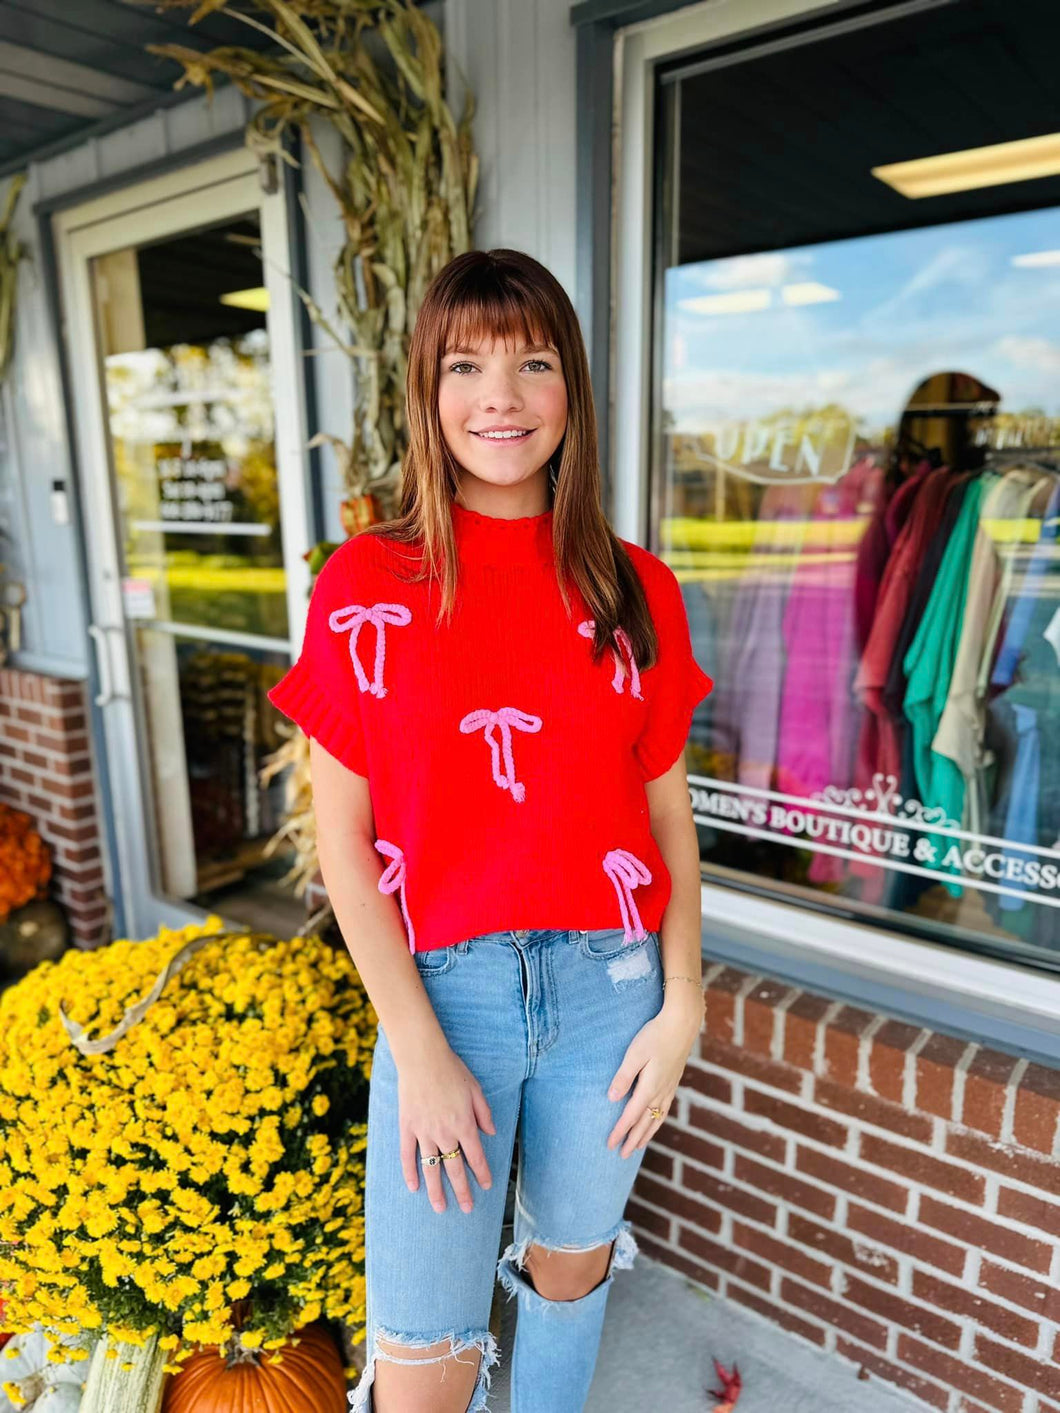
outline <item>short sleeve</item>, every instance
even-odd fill
[[[266,694],[272,704],[350,770],[367,778],[368,772],[362,726],[359,693],[350,656],[350,633],[333,631],[328,622],[333,612],[348,607],[356,600],[347,555],[348,542],[332,552],[316,576],[308,608],[304,638],[299,657],[281,680]]]
[[[647,721],[635,744],[634,751],[645,781],[653,780],[666,772],[680,756],[687,742],[694,708],[713,690],[713,681],[699,666],[693,654],[687,613],[680,584],[670,567],[653,555],[654,564],[642,580],[658,640],[657,663],[642,675],[642,689],[647,706]]]

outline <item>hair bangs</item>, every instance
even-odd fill
[[[505,345],[549,346],[558,347],[558,333],[552,327],[553,319],[546,303],[535,298],[534,290],[522,291],[492,282],[490,287],[459,290],[451,304],[443,327],[441,352],[457,349],[472,350],[481,342],[501,342]]]

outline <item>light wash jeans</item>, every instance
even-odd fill
[[[371,1074],[365,1187],[367,1364],[356,1389],[348,1395],[352,1409],[373,1413],[371,1386],[377,1359],[403,1360],[377,1348],[375,1336],[417,1349],[448,1338],[447,1358],[465,1349],[481,1352],[480,1372],[466,1413],[487,1409],[491,1367],[499,1361],[497,1342],[488,1326],[495,1279],[518,1301],[511,1379],[511,1413],[582,1413],[594,1371],[613,1270],[631,1267],[638,1248],[623,1213],[644,1152],[636,1147],[626,1159],[606,1142],[633,1089],[614,1102],[606,1093],[634,1034],[661,1009],[663,995],[659,935],[655,930],[625,943],[623,930],[564,930],[491,932],[413,956],[447,1041],[479,1081],[490,1107],[497,1133],[478,1131],[493,1182],[485,1191],[464,1161],[473,1202],[471,1213],[461,1211],[450,1183],[443,1177],[446,1210],[437,1213],[430,1204],[422,1165],[418,1191],[409,1191],[400,1166],[397,1069],[384,1031],[380,1026]],[[531,1242],[550,1249],[579,1250],[612,1244],[606,1275],[599,1285],[578,1300],[548,1300],[537,1293],[522,1269]],[[517,1129],[519,1149],[513,1241],[497,1260]]]

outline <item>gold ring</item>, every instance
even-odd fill
[[[649,1111],[655,1119],[659,1119],[663,1117],[663,1113],[662,1109],[653,1106],[649,1106]]]

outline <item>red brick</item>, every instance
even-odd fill
[[[736,1251],[729,1245],[710,1240],[698,1230],[678,1224],[678,1245],[701,1262],[725,1271],[745,1282],[762,1290],[768,1291],[771,1283],[771,1273],[767,1267]]]
[[[92,846],[84,848],[75,848],[68,845],[62,845],[58,852],[64,863],[68,865],[83,865],[100,859],[101,855],[98,846]]]
[[[705,988],[705,1036],[723,1044],[731,1044],[733,1038],[736,994],[747,981],[748,974],[732,967],[727,967]]]
[[[897,1352],[899,1358],[955,1389],[972,1395],[1000,1413],[1022,1413],[1025,1400],[1024,1391],[973,1368],[942,1350],[922,1343],[904,1332],[899,1334]]]
[[[930,1406],[945,1412],[949,1406],[949,1391],[884,1359],[874,1352],[862,1348],[840,1334],[837,1338],[836,1352],[846,1358],[859,1363],[864,1370],[870,1370],[883,1380],[913,1393]]]
[[[994,1138],[999,1138],[1007,1087],[1019,1058],[992,1049],[982,1048],[976,1051],[966,1071],[964,1095],[960,1120],[963,1125]]]
[[[877,1243],[912,1256],[960,1278],[966,1264],[966,1253],[962,1248],[945,1241],[911,1224],[897,1221],[854,1203],[848,1205],[847,1226],[851,1231],[865,1236]]]
[[[1056,1196],[1060,1196],[1060,1164],[1026,1151],[1017,1150],[1014,1145],[1006,1145],[960,1129],[952,1129],[947,1132],[946,1147],[948,1153],[973,1165],[990,1169],[1011,1180],[1040,1188]]]
[[[762,1259],[825,1288],[829,1287],[832,1267],[811,1257],[805,1252],[772,1235],[763,1232],[737,1220],[733,1223],[732,1236],[733,1244]]]
[[[893,1257],[877,1249],[870,1252],[864,1249],[865,1242],[856,1242],[843,1232],[822,1225],[792,1210],[787,1217],[787,1233],[790,1239],[825,1253],[837,1261],[864,1271],[878,1279],[897,1284],[899,1270],[898,1263]]]
[[[832,1003],[825,998],[808,993],[801,993],[787,1009],[784,1017],[783,1058],[788,1064],[803,1070],[812,1071],[814,1064],[813,1057],[819,1023]]]
[[[1032,1278],[1010,1270],[984,1258],[981,1263],[979,1283],[982,1288],[1013,1303],[1022,1305],[1042,1319],[1060,1324],[1060,1289],[1043,1283]]]
[[[644,1174],[643,1170],[638,1173],[634,1188],[635,1195],[642,1201],[660,1209],[672,1217],[677,1217],[689,1224],[697,1226],[710,1233],[717,1233],[721,1226],[721,1212],[698,1201],[683,1188],[668,1188]]]
[[[653,1232],[660,1240],[670,1242],[672,1235],[673,1224],[670,1218],[643,1205],[631,1196],[627,1202],[624,1216],[639,1229]]]
[[[787,1141],[784,1137],[766,1132],[741,1123],[730,1117],[700,1105],[690,1103],[688,1109],[688,1124],[711,1134],[715,1138],[759,1154],[782,1164],[786,1158]],[[722,1163],[718,1161],[708,1165],[721,1167]]]
[[[908,1329],[942,1346],[955,1350],[960,1346],[961,1326],[937,1313],[917,1305],[892,1291],[884,1290],[851,1274],[844,1274],[843,1295],[849,1300],[892,1324]]]
[[[1043,1395],[1060,1399],[1060,1364],[1043,1362],[1000,1344],[984,1333],[976,1332],[974,1339],[974,1354],[978,1361],[995,1372]]]
[[[781,1327],[819,1346],[823,1346],[826,1338],[825,1330],[800,1318],[787,1309],[744,1289],[730,1279],[726,1288],[726,1298],[746,1306]]]
[[[741,1154],[735,1154],[734,1177],[775,1196],[784,1202],[810,1211],[820,1217],[831,1219],[834,1215],[836,1200],[833,1194],[800,1179],[786,1172],[777,1171]]]
[[[905,1213],[908,1207],[908,1189],[896,1183],[827,1154],[822,1154],[800,1145],[797,1151],[796,1165],[799,1170],[829,1185],[900,1213]]]
[[[977,1294],[963,1286],[954,1285],[927,1272],[914,1268],[911,1295],[941,1309],[962,1316],[1010,1341],[1032,1347],[1037,1343],[1038,1327],[1035,1322]],[[924,1329],[917,1331],[930,1337]],[[940,1344],[947,1341],[935,1340]]]
[[[743,1013],[743,1045],[750,1052],[770,1056],[777,1004],[792,992],[792,986],[770,979],[764,979],[744,998]]]
[[[858,1119],[864,1123],[888,1129],[910,1139],[926,1144],[932,1142],[933,1122],[925,1116],[909,1112],[900,1105],[865,1092],[840,1085],[824,1077],[816,1077],[814,1096],[818,1103]]]
[[[720,1104],[729,1105],[732,1101],[732,1084],[730,1079],[703,1068],[693,1058],[687,1063],[681,1079],[681,1087],[690,1089]]]
[[[953,1118],[953,1097],[955,1081],[955,1068],[968,1049],[970,1042],[934,1032],[918,1053],[915,1062],[916,1086],[916,1107],[923,1112],[934,1114],[947,1120]]]
[[[886,1348],[888,1332],[886,1326],[825,1295],[814,1288],[801,1285],[790,1277],[784,1277],[781,1282],[780,1293],[783,1299],[803,1312],[821,1319],[868,1345],[881,1349]]]
[[[925,1193],[920,1202],[919,1220],[922,1224],[942,1231],[974,1247],[980,1247],[1006,1260],[1042,1274],[1047,1273],[1051,1263],[1052,1247],[977,1215],[949,1205]]]
[[[893,1170],[908,1180],[939,1189],[950,1196],[972,1204],[982,1202],[986,1182],[982,1175],[940,1159],[920,1150],[898,1144],[872,1133],[862,1133],[859,1155],[863,1161]]]
[[[922,1033],[920,1029],[896,1020],[888,1020],[878,1030],[871,1041],[869,1057],[869,1076],[874,1091],[881,1097],[899,1104],[903,1103],[904,1079],[907,1052]]]
[[[827,1145],[842,1147],[846,1142],[848,1131],[846,1125],[816,1114],[800,1106],[748,1086],[744,1090],[743,1106],[746,1113],[767,1118],[776,1125],[793,1130],[802,1136]]]
[[[74,805],[55,803],[52,807],[60,819],[72,822],[96,821],[97,813],[94,800],[86,800]],[[46,805],[50,802],[44,801]]]
[[[15,719],[21,723],[33,726],[41,726],[45,724],[45,715],[39,708],[19,705],[15,708],[14,715]],[[50,713],[48,719],[51,720]]]
[[[656,1260],[712,1291],[718,1291],[720,1287],[720,1278],[716,1272],[698,1262],[691,1259],[687,1255],[664,1246],[645,1234],[638,1233],[637,1240],[640,1250],[651,1259]]]
[[[720,1144],[708,1142],[699,1135],[687,1132],[668,1118],[660,1126],[653,1139],[664,1147],[703,1164],[720,1170],[724,1165],[725,1150]]]
[[[1060,1114],[1060,1070],[1032,1062],[1025,1071],[1016,1094],[1013,1123],[1013,1138],[1022,1146],[1052,1155]]]
[[[90,775],[91,763],[91,757],[85,753],[80,755],[68,757],[56,756],[52,758],[50,768],[51,775],[69,779],[73,779]]]
[[[686,1187],[699,1193],[715,1203],[766,1226],[775,1226],[777,1206],[754,1194],[737,1187],[702,1169],[687,1166],[682,1169],[683,1180]],[[737,1163],[748,1161],[737,1155]]]
[[[48,822],[48,835],[67,840],[76,845],[98,838],[100,829],[94,820],[75,824],[53,819]]]
[[[1044,1201],[1031,1194],[1002,1186],[998,1190],[997,1214],[1038,1229],[1042,1232],[1060,1237],[1060,1206]]]
[[[661,1152],[651,1141],[644,1152],[640,1170],[647,1170],[672,1181],[674,1177],[675,1165],[672,1155]]]
[[[48,795],[67,800],[79,799],[89,797],[95,798],[96,791],[94,782],[90,777],[77,780],[55,780],[49,781],[46,787]]]
[[[31,744],[33,738],[31,730],[29,728],[17,725],[9,721],[5,727],[5,736],[10,741],[26,744]]]
[[[773,1061],[751,1054],[740,1047],[722,1043],[708,1034],[701,1038],[700,1046],[701,1058],[707,1063],[733,1072],[741,1077],[769,1087],[782,1089],[791,1093],[798,1093],[802,1086],[802,1074],[785,1063]]]
[[[865,1029],[877,1018],[874,1014],[846,1004],[826,1026],[824,1044],[824,1073],[835,1081],[854,1087],[857,1081],[860,1038]]]

